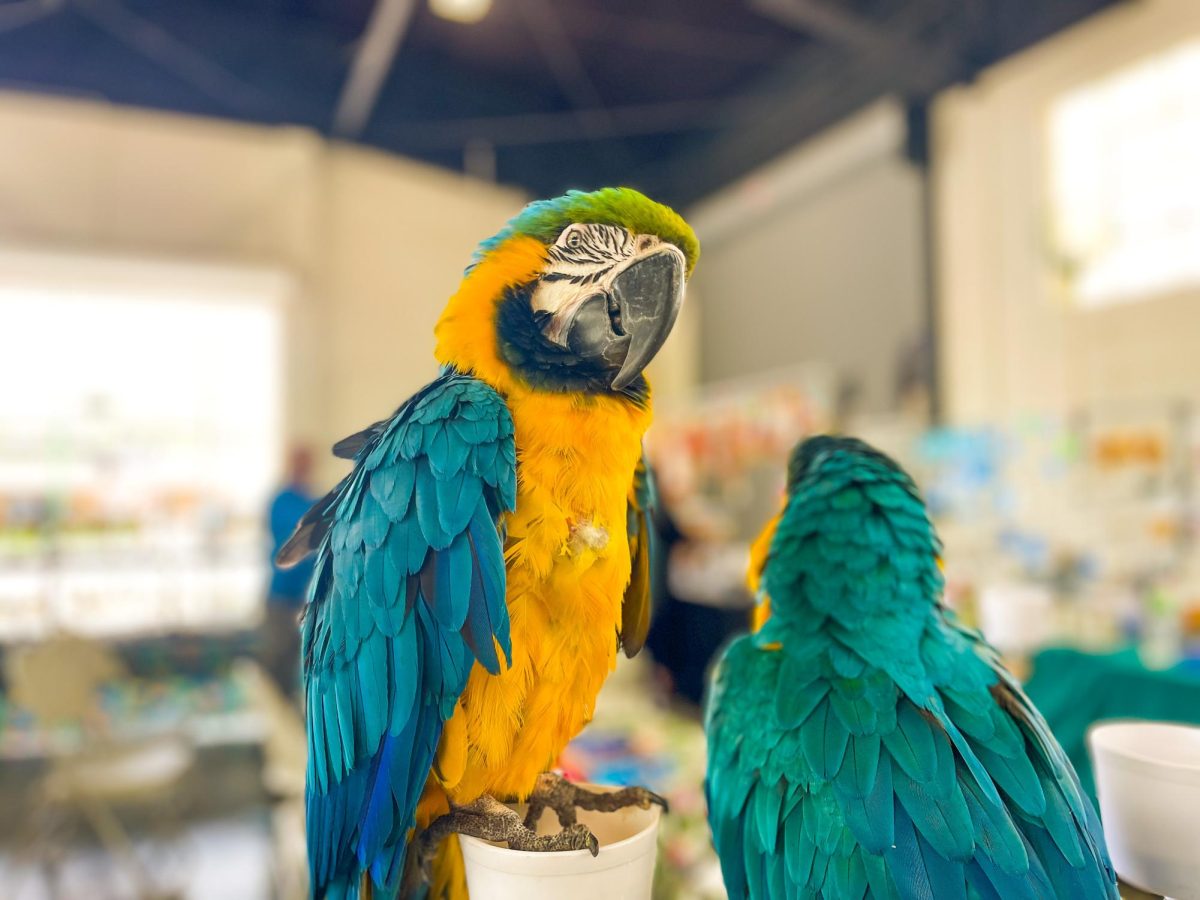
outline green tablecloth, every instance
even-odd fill
[[[1095,796],[1092,768],[1085,741],[1086,730],[1095,722],[1107,719],[1134,718],[1200,724],[1200,672],[1193,666],[1158,671],[1146,669],[1132,648],[1106,654],[1090,654],[1073,649],[1053,648],[1041,652],[1033,658],[1031,676],[1025,686],[1027,693],[1041,711],[1075,767],[1086,790]]]

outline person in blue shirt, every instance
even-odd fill
[[[313,569],[312,557],[291,569],[282,569],[274,565],[274,556],[292,534],[297,524],[316,499],[310,487],[313,456],[307,447],[297,446],[289,452],[286,483],[273,497],[269,507],[268,520],[273,546],[271,557],[272,573],[267,596],[263,638],[264,666],[287,696],[299,696],[299,616],[306,598],[308,585]]]

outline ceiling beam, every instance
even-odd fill
[[[604,107],[584,105],[568,111],[406,122],[388,129],[386,136],[408,151],[458,149],[471,140],[483,140],[497,146],[526,146],[662,134],[728,131],[729,140],[718,140],[718,158],[726,148],[735,156],[760,153],[754,141],[762,137],[768,144],[810,115],[827,122],[828,110],[846,111],[886,92],[879,89],[880,73],[890,71],[890,58],[880,55],[847,73],[842,49],[817,45],[794,54],[754,91],[729,97]],[[913,85],[928,89],[943,75],[948,54],[921,49],[921,54],[929,59],[931,72],[923,76],[911,75]],[[594,93],[586,88],[573,92],[581,103]],[[797,91],[798,85],[821,85],[818,92]],[[536,13],[539,0],[529,0],[531,14]],[[580,126],[581,120],[590,123],[586,133]]]
[[[377,0],[344,84],[333,119],[333,133],[341,137],[354,138],[360,136],[371,116],[386,78],[392,67],[400,44],[415,12],[416,0]]]
[[[231,111],[248,118],[262,118],[273,108],[272,99],[255,86],[243,80],[204,53],[178,38],[158,24],[129,9],[117,0],[71,0],[71,9],[127,47],[163,69],[204,96]]]
[[[599,139],[612,130],[612,124],[601,95],[588,73],[582,59],[569,37],[552,3],[542,0],[521,0],[517,5],[546,63],[559,87],[571,104],[580,129],[590,138]]]
[[[664,20],[625,11],[607,11],[599,5],[595,7],[580,5],[563,21],[564,27],[577,39],[609,45],[619,45],[636,48],[660,56],[667,54],[711,60],[757,63],[793,43],[791,36],[776,34],[762,35],[740,30],[724,30],[687,21]]]
[[[407,150],[437,150],[458,148],[473,140],[481,140],[499,146],[528,146],[553,143],[571,143],[647,135],[716,130],[730,123],[724,112],[728,100],[705,99],[578,109],[566,111],[404,122],[388,128],[383,136]],[[592,123],[590,133],[584,134],[579,126],[581,118]]]
[[[711,138],[703,138],[665,164],[658,164],[638,174],[648,182],[667,184],[672,196],[694,201],[872,101],[891,92],[923,97],[960,77],[962,68],[958,40],[952,35],[934,46],[919,46],[920,67],[887,53],[856,53],[848,66],[845,46],[824,44],[797,52],[776,67],[759,85],[758,92],[736,100],[722,117],[730,126]],[[910,9],[907,16],[880,23],[879,27],[905,41],[916,43],[914,36],[946,15],[925,7],[917,18]]]
[[[66,0],[15,0],[0,6],[0,32],[5,32],[26,26],[58,11],[64,6]]]
[[[788,26],[826,42],[839,44],[862,50],[874,50],[888,45],[893,41],[893,37],[873,21],[843,8],[821,0],[750,0],[750,6],[760,13]]]
[[[587,71],[584,61],[572,41],[554,3],[549,0],[519,0],[517,5],[553,76],[572,107],[577,124],[577,132],[593,141],[624,137],[609,110],[605,106],[603,98]],[[632,164],[626,148],[619,144],[608,151],[620,167],[628,167]],[[602,159],[596,148],[588,148],[592,155]]]
[[[940,81],[943,73],[940,63],[928,59],[928,49],[910,35],[916,30],[902,21],[886,24],[851,11],[826,0],[749,0],[750,6],[760,13],[828,45],[850,51],[854,54],[854,64],[871,66],[875,70],[888,66],[898,89],[925,91],[930,83]]]

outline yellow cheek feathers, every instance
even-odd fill
[[[757,602],[752,611],[751,620],[751,630],[757,633],[770,617],[770,599],[761,588],[761,578],[778,525],[782,515],[782,511],[767,522],[763,529],[750,547],[750,560],[747,573],[747,586]]]
[[[517,235],[490,252],[465,277],[458,290],[450,299],[435,328],[435,357],[443,365],[450,364],[481,379],[507,396],[516,385],[513,374],[500,357],[496,331],[497,307],[509,289],[533,281],[542,270],[546,261],[547,247],[535,238]]]
[[[747,585],[751,593],[757,595],[759,591],[761,577],[782,513],[782,512],[769,519],[758,536],[750,546],[750,559],[747,574]]]
[[[771,607],[770,598],[764,594],[759,597],[758,601],[751,610],[751,632],[758,632],[766,623],[770,617],[771,611]]]

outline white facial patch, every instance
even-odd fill
[[[531,306],[535,313],[549,314],[551,318],[543,332],[548,339],[563,347],[567,346],[567,331],[573,314],[588,298],[608,291],[614,279],[634,260],[662,242],[656,236],[647,235],[635,236],[622,227],[602,224],[573,224],[563,231],[556,242],[549,248],[547,264],[531,296]]]

